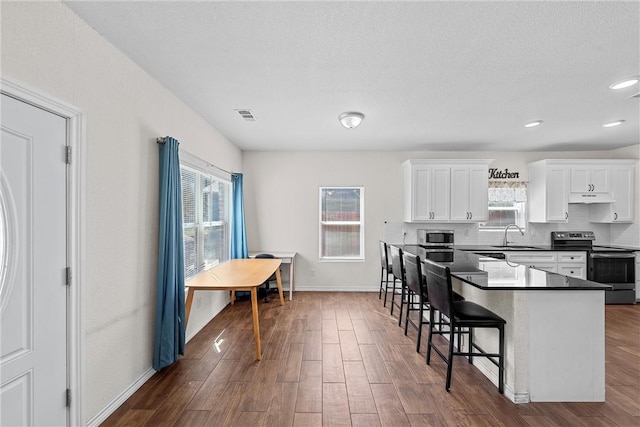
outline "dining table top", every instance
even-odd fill
[[[207,289],[212,290],[236,290],[249,289],[257,287],[264,283],[278,268],[282,261],[276,258],[272,259],[233,259],[222,263],[208,270],[203,271],[197,274],[185,282],[185,287],[201,290]]]

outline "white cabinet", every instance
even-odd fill
[[[564,275],[583,279],[587,279],[586,263],[587,261],[586,256],[586,252],[557,252],[557,273]]]
[[[528,217],[529,222],[567,222],[569,218],[568,212],[569,176],[569,169],[567,165],[563,164],[557,164],[552,161],[543,160],[529,164],[529,184]]]
[[[510,251],[505,253],[507,262],[523,265],[541,270],[552,272],[557,272],[557,257],[554,252],[544,251],[536,252],[538,251]]]
[[[523,265],[545,271],[562,274],[562,275],[586,279],[586,252],[544,251],[507,251],[505,254],[507,262]]]
[[[568,204],[572,203],[589,204],[590,221],[607,223],[620,222],[633,222],[634,218],[635,190],[635,168],[636,160],[618,159],[582,160],[568,159],[548,159],[535,162],[529,164],[529,192],[528,209],[530,222],[566,222],[570,219],[568,215]]]
[[[571,166],[570,187],[570,191],[573,193],[608,193],[610,190],[609,167],[606,165],[596,164],[594,165],[584,164]]]
[[[405,163],[404,168],[404,222],[441,222],[449,220],[450,194],[450,167],[443,165],[430,165],[421,163],[415,164]]]
[[[475,222],[487,220],[488,204],[488,167],[491,160],[453,160],[447,159],[433,160],[414,159],[403,162],[404,194],[404,222]]]
[[[596,222],[612,223],[621,222],[633,222],[634,218],[635,192],[635,166],[632,162],[625,164],[616,164],[611,167],[611,198],[615,201],[611,203],[598,204],[590,206],[590,222]]]
[[[470,166],[459,165],[451,167],[451,221],[460,222],[473,222],[486,221],[488,216],[488,176],[487,165],[480,165]]]

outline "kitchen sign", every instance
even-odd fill
[[[490,168],[489,171],[489,179],[519,179],[519,172],[511,172],[507,169],[501,170],[496,169],[498,168]]]

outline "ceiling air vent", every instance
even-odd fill
[[[237,111],[245,121],[254,121],[256,120],[251,110],[247,109],[237,109],[234,111]]]
[[[636,93],[631,95],[627,97],[627,99],[634,98],[640,98],[640,92],[638,92]]]

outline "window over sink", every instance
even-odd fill
[[[511,224],[519,225],[524,231],[526,224],[527,182],[521,181],[489,180],[488,197],[488,221],[479,224],[479,230],[498,230],[503,231],[505,227]]]

